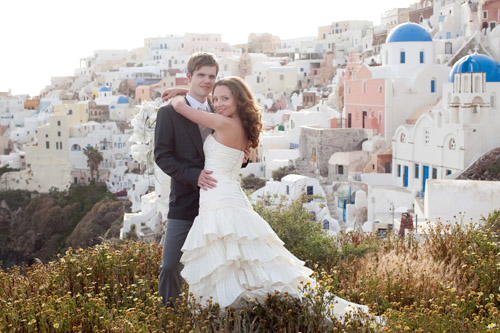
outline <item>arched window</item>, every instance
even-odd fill
[[[431,93],[435,93],[436,91],[436,79],[434,78],[432,78],[430,82],[430,87]]]
[[[405,133],[401,133],[400,136],[400,141],[401,143],[405,143],[406,141],[406,137]]]
[[[405,52],[406,51],[402,50],[400,52],[400,63],[403,64],[406,62]]]
[[[476,75],[474,79],[474,81],[473,92],[480,93],[481,93],[481,77],[478,75]]]
[[[448,145],[450,150],[455,150],[456,148],[456,142],[454,138],[452,138],[449,140],[449,144]]]

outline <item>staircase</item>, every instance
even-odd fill
[[[314,170],[313,166],[308,159],[304,158],[297,158],[295,161],[295,167],[298,174],[313,178],[317,178],[317,176]]]
[[[338,216],[337,211],[337,204],[335,200],[335,198],[332,192],[331,184],[323,183],[321,183],[324,192],[325,192],[327,207],[331,217],[337,220],[342,227],[342,218]]]

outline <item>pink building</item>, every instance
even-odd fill
[[[385,130],[385,79],[381,78],[374,78],[367,65],[362,65],[358,52],[351,52],[345,74],[345,112],[344,127],[349,128],[360,128],[375,129],[384,136]]]
[[[481,15],[482,29],[486,28],[490,28],[492,30],[499,24],[500,20],[500,1],[496,0],[488,0],[483,2],[482,6]]]

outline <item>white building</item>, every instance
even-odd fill
[[[443,86],[443,98],[436,106],[420,115],[413,125],[407,124],[398,127],[393,137],[393,175],[396,184],[413,190],[417,192],[425,192],[427,179],[443,179],[452,174],[457,174],[464,170],[473,162],[486,152],[500,145],[500,138],[497,133],[500,125],[500,108],[498,100],[500,93],[500,65],[494,60],[484,55],[478,54],[462,57],[451,70],[448,83]]]
[[[267,182],[265,186],[256,191],[250,195],[250,201],[254,203],[258,201],[267,200],[276,205],[281,203],[282,196],[286,198],[286,202],[290,203],[300,198],[303,194],[320,196],[321,198],[314,199],[304,204],[304,208],[313,214],[313,220],[322,223],[323,228],[335,232],[341,231],[338,222],[330,216],[326,203],[325,194],[318,180],[316,179],[300,175],[290,174],[281,179],[281,181],[275,181],[271,180]]]

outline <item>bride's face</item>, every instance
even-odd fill
[[[213,100],[215,109],[217,113],[232,118],[237,116],[237,106],[236,101],[231,91],[228,87],[223,85],[220,85],[215,88],[213,96]]]

